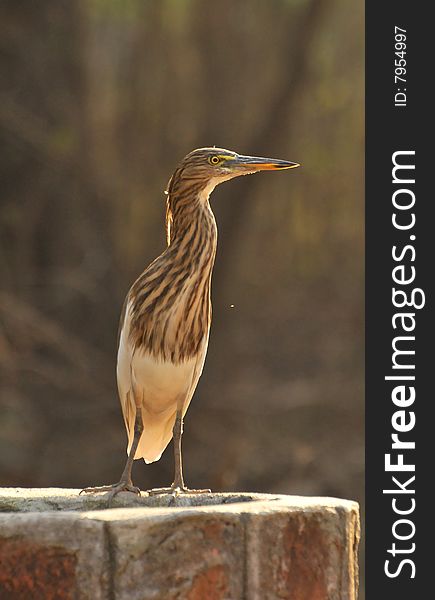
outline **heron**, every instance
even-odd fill
[[[132,483],[132,467],[134,460],[144,459],[146,463],[157,462],[173,437],[175,478],[169,487],[152,489],[148,493],[199,493],[211,490],[190,490],[184,483],[181,444],[184,418],[203,370],[208,344],[212,316],[211,281],[217,246],[217,226],[209,201],[210,195],[217,185],[232,178],[268,170],[281,170],[295,168],[300,164],[284,160],[242,155],[222,148],[206,147],[193,150],[178,164],[166,187],[166,231],[167,247],[141,274],[128,291],[121,314],[118,337],[117,378],[119,396],[128,439],[126,464],[119,481],[113,485],[85,488],[82,492],[109,492],[111,497],[123,490],[140,494],[140,489]]]

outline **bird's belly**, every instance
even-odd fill
[[[132,388],[136,397],[141,399],[141,405],[148,413],[156,415],[175,408],[179,403],[181,407],[194,382],[197,358],[192,359],[177,364],[160,360],[147,353],[141,352],[135,352],[132,361]]]

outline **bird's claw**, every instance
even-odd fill
[[[150,496],[157,495],[169,494],[173,496],[176,496],[184,494],[204,494],[211,493],[211,489],[190,489],[184,486],[174,485],[166,488],[154,488],[146,491]]]
[[[130,492],[140,496],[141,494],[140,488],[137,487],[128,482],[121,481],[117,483],[105,486],[92,487],[88,487],[81,490],[79,494],[80,495],[84,493],[93,493],[91,494],[108,492],[108,500],[111,501],[118,493],[123,492]]]

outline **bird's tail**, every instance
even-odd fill
[[[143,424],[144,428],[139,443],[135,456],[135,460],[143,458],[147,464],[158,461],[172,438],[173,434],[173,427],[175,422],[176,412],[171,410],[169,414],[165,413],[156,415],[151,414],[142,408]],[[134,434],[134,423],[135,415],[133,415],[133,426],[128,427],[128,442],[127,453],[129,453],[133,442]]]

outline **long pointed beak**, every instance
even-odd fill
[[[234,161],[232,165],[235,169],[245,173],[252,173],[264,170],[278,170],[295,168],[300,166],[301,164],[279,159],[268,158],[249,156],[245,156],[239,155]]]

